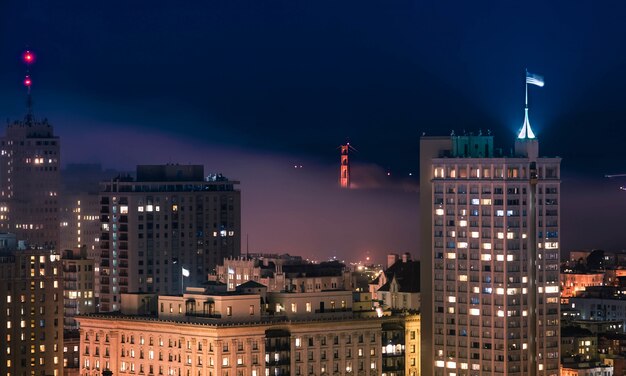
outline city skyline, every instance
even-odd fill
[[[417,148],[419,136],[491,130],[499,144],[507,145],[523,121],[523,73],[525,68],[546,75],[546,87],[531,97],[530,111],[536,133],[546,149],[563,158],[563,250],[598,247],[615,250],[623,247],[619,232],[626,207],[617,182],[603,178],[604,174],[625,172],[618,118],[622,118],[620,86],[626,81],[619,69],[626,56],[612,47],[625,39],[619,28],[622,9],[560,3],[507,7],[499,4],[461,5],[451,13],[445,6],[405,4],[384,7],[370,2],[329,6],[323,3],[274,5],[213,3],[174,9],[164,2],[151,3],[150,9],[136,4],[96,8],[73,1],[54,9],[38,1],[1,5],[0,64],[0,113],[14,121],[24,116],[23,67],[17,59],[27,45],[39,55],[32,72],[36,117],[48,117],[65,144],[61,163],[101,162],[103,166],[129,170],[142,163],[206,163],[207,171],[221,172],[242,182],[243,228],[253,249],[355,258],[368,251],[381,260],[388,251],[419,253],[417,233],[417,179]],[[348,138],[359,150],[352,160],[356,184],[360,170],[373,189],[342,192],[336,189],[339,157],[338,146]],[[600,221],[588,214],[591,209],[605,212]],[[284,215],[269,215],[269,201]],[[527,10],[532,10],[532,27],[526,25]],[[303,171],[293,171],[293,164],[304,165]]]

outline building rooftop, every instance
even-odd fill
[[[585,328],[583,328],[576,326],[562,326],[561,329],[561,337],[585,337],[594,336],[593,332]]]
[[[387,279],[386,283],[377,290],[380,291],[389,291],[389,288],[394,278],[399,285],[399,292],[416,293],[420,292],[420,261],[410,260],[405,261],[399,260],[386,270],[384,272]],[[369,284],[377,284],[380,277],[378,277]]]

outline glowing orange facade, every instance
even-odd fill
[[[350,144],[340,145],[341,151],[340,177],[340,188],[350,188],[350,175],[349,154]]]

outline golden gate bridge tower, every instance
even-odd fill
[[[349,142],[344,145],[340,145],[340,173],[339,184],[341,188],[351,189],[350,170],[349,153],[351,150],[356,151],[356,149],[351,146]]]

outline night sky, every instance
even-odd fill
[[[547,85],[530,91],[530,121],[540,140],[541,155],[563,156],[562,207],[562,249],[625,249],[626,192],[618,190],[626,181],[603,178],[607,173],[626,173],[626,48],[626,2],[557,1],[545,2],[461,1],[261,1],[257,0],[167,1],[110,1],[96,4],[79,0],[49,1],[4,0],[0,2],[0,119],[20,119],[25,113],[24,67],[19,58],[27,46],[38,55],[32,70],[35,116],[49,118],[62,140],[62,163],[99,162],[106,168],[131,170],[139,163],[195,163],[242,182],[244,247],[247,233],[251,251],[288,252],[321,259],[332,256],[356,260],[367,252],[380,261],[388,251],[419,253],[417,168],[419,135],[442,135],[490,129],[502,149],[509,150],[523,119],[524,69],[544,75]],[[355,190],[342,191],[337,188],[338,145],[348,140],[359,150],[353,156]]]

